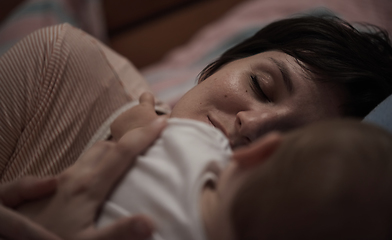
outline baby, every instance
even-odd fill
[[[122,181],[105,205],[98,221],[98,226],[107,225],[112,221],[123,216],[141,213],[151,217],[155,223],[157,230],[154,239],[186,240],[199,239],[219,240],[250,239],[387,239],[391,236],[392,168],[392,137],[384,131],[374,126],[351,120],[344,120],[319,123],[288,133],[270,133],[252,144],[237,150],[232,154],[226,137],[218,130],[204,123],[192,120],[171,118],[160,139],[138,160],[136,165]]]
[[[234,237],[229,239],[299,239],[303,240],[344,239],[391,239],[392,165],[392,138],[390,134],[374,126],[354,121],[345,120],[319,123],[280,136],[281,141],[278,148],[267,158],[265,162],[243,172],[246,178],[235,191],[234,196],[227,210]],[[246,156],[246,152],[236,152],[233,157],[233,164]]]

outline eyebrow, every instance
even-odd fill
[[[275,58],[270,57],[269,59],[277,66],[281,73],[284,84],[289,93],[292,93],[293,91],[293,85],[292,80],[290,76],[290,74],[286,64],[283,62],[279,60],[273,59]]]

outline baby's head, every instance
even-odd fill
[[[234,153],[233,160],[228,169],[224,170],[216,186],[218,194],[217,202],[220,202],[215,220],[220,222],[216,227],[229,233],[224,239],[250,240],[255,239],[318,239],[387,239],[391,237],[392,175],[392,135],[374,126],[354,121],[345,120],[319,123],[285,134],[272,133],[257,142]],[[212,234],[213,238],[222,238],[220,234],[216,235]]]

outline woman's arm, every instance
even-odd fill
[[[119,109],[126,104],[139,98],[142,92],[151,91],[146,82],[135,67],[128,61],[89,35],[67,24],[41,29],[27,36],[13,47],[6,53],[0,57],[0,101],[3,105],[0,109],[0,162],[0,183],[10,181],[28,175],[42,176],[57,175],[73,164],[103,124]]]
[[[15,207],[26,201],[38,199],[54,192],[56,188],[56,178],[50,178],[40,179],[32,177],[26,177],[7,184],[0,185],[0,237],[11,240],[57,240],[61,239],[41,226],[20,215],[10,208]]]
[[[166,125],[166,117],[159,117],[148,126],[134,129],[126,133],[116,142],[99,142],[87,151],[76,163],[57,178],[57,189],[55,193],[42,201],[34,201],[24,205],[18,210],[49,231],[64,239],[123,239],[138,240],[146,239],[151,236],[153,229],[153,224],[147,217],[139,216],[125,218],[105,228],[99,229],[95,228],[95,220],[104,201],[110,193],[113,187],[131,166],[138,155],[142,154],[155,140]],[[13,237],[15,233],[11,230],[7,231],[7,228],[0,228],[0,236],[11,236],[7,239],[21,239]],[[31,223],[18,214],[18,224]],[[32,228],[36,234],[51,234],[46,232],[40,233],[41,228]],[[0,212],[0,219],[7,216],[4,212]],[[26,235],[29,229],[20,231]],[[7,210],[16,216],[16,213]],[[57,239],[55,238],[41,238],[45,239]],[[30,186],[30,191],[34,186]]]
[[[166,117],[159,117],[148,126],[137,128],[128,132],[116,142],[112,142],[106,141],[97,143],[84,154],[77,162],[58,177],[58,185],[56,193],[46,201],[46,205],[35,216],[31,216],[33,220],[64,239],[145,239],[151,235],[153,227],[152,223],[145,217],[142,216],[125,218],[105,228],[99,229],[95,228],[95,220],[102,205],[110,193],[113,187],[129,169],[138,155],[142,154],[158,137],[163,128],[166,126]]]
[[[0,89],[0,100],[6,107],[0,109],[5,117],[0,119],[0,146],[0,181],[7,182],[32,173],[38,176],[57,175],[74,162],[97,129],[113,112],[124,104],[138,97],[142,92],[150,89],[131,64],[88,35],[68,25],[61,25],[40,30],[28,36],[0,58],[0,78],[4,86]],[[116,172],[116,166],[123,172],[132,162],[128,150],[126,152],[123,141],[100,143],[82,157],[83,161],[76,164],[58,177],[58,187],[56,194],[45,200],[49,205],[41,205],[42,212],[30,215],[33,220],[41,224],[51,231],[66,239],[117,239],[118,232],[132,239],[146,239],[136,232],[151,233],[151,222],[142,217],[129,219],[117,223],[106,229],[95,229],[93,222],[98,213],[100,205],[119,175],[110,181],[106,179],[122,172]],[[21,226],[34,223],[3,206],[1,216],[15,217]],[[139,145],[143,142],[130,137],[135,141],[128,146],[132,154],[142,152],[147,145]],[[155,139],[160,129],[152,127],[137,131],[146,131],[147,142]],[[0,237],[11,236],[5,233],[25,232],[4,224],[0,230]],[[22,205],[21,211],[28,208]],[[97,159],[103,160],[97,165]],[[67,232],[67,228],[75,230]],[[11,212],[13,216],[5,215]]]

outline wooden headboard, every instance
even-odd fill
[[[177,46],[186,43],[193,35],[198,30],[207,24],[217,19],[237,4],[246,0],[144,0],[103,0],[103,7],[109,35],[109,45],[115,50],[129,59],[139,68],[143,67],[158,61],[170,50]]]

